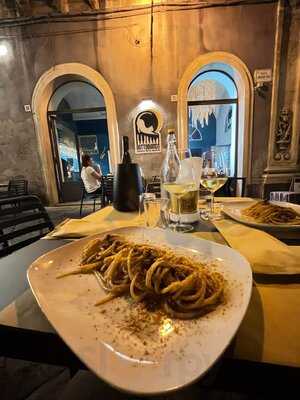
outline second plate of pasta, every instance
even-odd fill
[[[270,233],[280,238],[291,238],[300,234],[300,206],[295,204],[285,202],[267,201],[252,201],[248,203],[235,204],[234,206],[224,206],[223,212],[228,216],[236,221],[254,228],[260,229]]]

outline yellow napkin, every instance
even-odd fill
[[[240,252],[250,263],[254,272],[256,273],[269,274],[300,274],[300,246],[288,246],[272,236],[262,231],[244,225],[228,219],[213,222],[216,227],[231,247]]]
[[[130,226],[138,226],[144,223],[143,217],[136,213],[120,212],[115,210],[110,206],[87,216],[81,219],[70,219],[65,221],[57,227],[49,234],[45,237],[46,239],[57,238],[78,238],[83,237],[113,229]]]

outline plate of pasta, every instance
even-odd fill
[[[28,280],[39,305],[50,322],[64,341],[91,370],[101,378],[118,389],[141,395],[153,395],[177,390],[193,382],[205,374],[221,356],[235,335],[248,307],[252,286],[252,272],[249,264],[239,253],[228,247],[190,236],[159,229],[129,227],[117,229],[79,240],[52,251],[36,260],[28,269]]]
[[[226,215],[237,221],[253,227],[261,229],[271,233],[283,234],[291,234],[287,236],[293,236],[293,234],[299,235],[300,231],[300,206],[292,203],[271,201],[262,200],[260,201],[252,201],[247,204],[241,204],[227,207],[225,206],[223,210]]]

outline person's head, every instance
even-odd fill
[[[90,166],[92,165],[92,161],[91,157],[87,154],[83,154],[85,155],[82,155],[82,166],[85,167]]]

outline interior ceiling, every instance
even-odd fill
[[[105,107],[104,99],[100,92],[96,88],[89,84],[84,82],[76,81],[74,82],[69,82],[59,87],[54,93],[51,99],[49,106],[49,111],[55,111],[59,108],[62,101],[65,100],[68,104],[71,110]]]

